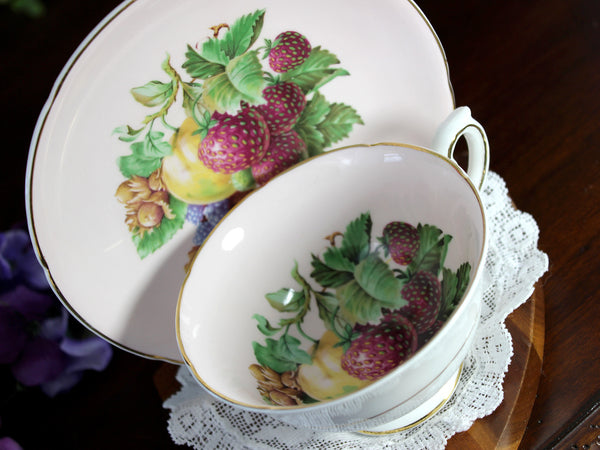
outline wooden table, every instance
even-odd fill
[[[486,127],[492,150],[491,168],[505,179],[517,208],[532,214],[541,229],[539,247],[550,256],[550,270],[538,284],[535,296],[508,318],[516,352],[505,383],[505,401],[493,415],[476,422],[469,432],[453,437],[447,448],[592,449],[600,445],[600,296],[599,292],[600,244],[600,13],[598,0],[516,0],[460,1],[422,0],[417,2],[433,25],[446,51],[457,105],[470,105],[475,117]],[[175,448],[166,430],[167,413],[154,379],[165,370],[161,362],[147,360],[116,350],[114,360],[105,372],[88,374],[84,382],[67,395],[51,400],[32,392],[0,404],[1,434],[13,435],[26,449],[33,448]],[[25,218],[22,192],[28,145],[38,115],[62,66],[86,34],[119,2],[115,0],[80,1],[70,0],[47,0],[48,14],[37,22],[11,15],[6,6],[0,5],[0,90],[2,94],[2,166],[0,180],[3,196],[1,220],[2,230]]]

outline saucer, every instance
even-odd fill
[[[265,39],[275,40],[278,34],[292,29],[303,34],[324,58],[334,55],[330,82],[313,90],[327,100],[329,106],[348,106],[362,119],[320,150],[366,142],[399,141],[428,147],[439,124],[455,106],[443,48],[424,14],[411,1],[383,0],[369,4],[359,1],[258,1],[227,0],[217,3],[204,0],[141,0],[124,2],[107,17],[84,40],[62,70],[39,117],[30,148],[26,189],[28,221],[36,252],[57,295],[73,315],[94,332],[115,345],[140,356],[180,363],[182,359],[176,340],[175,313],[179,292],[194,245],[195,226],[185,218],[186,205],[183,201],[161,210],[171,221],[158,232],[134,235],[127,223],[126,209],[116,196],[117,188],[131,175],[144,172],[167,154],[173,130],[182,124],[198,81],[183,68],[191,52],[199,53],[212,34],[228,31],[210,28],[221,24],[248,23],[260,11],[265,11],[252,48],[263,48]],[[160,101],[169,102],[173,96],[166,121],[149,130],[142,121],[160,109]],[[140,188],[153,191],[149,176]],[[169,91],[169,82],[177,80],[179,90]],[[154,200],[154,214],[164,200]]]

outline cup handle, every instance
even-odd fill
[[[489,144],[485,130],[479,122],[472,118],[470,109],[467,107],[459,107],[454,110],[440,125],[437,130],[432,145],[432,150],[455,162],[453,155],[456,144],[461,135],[465,137],[468,148],[468,164],[467,173],[469,177],[478,190],[481,190],[487,173],[489,168]]]

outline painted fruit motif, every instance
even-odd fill
[[[455,309],[466,291],[469,282],[471,266],[466,261],[455,270],[445,267],[445,260],[452,237],[434,225],[426,224],[413,225],[399,221],[388,222],[383,228],[379,237],[372,239],[373,221],[369,212],[365,212],[348,224],[344,232],[334,231],[324,238],[331,244],[319,255],[311,253],[312,272],[308,278],[300,274],[297,261],[290,274],[298,287],[285,287],[265,295],[270,306],[283,314],[278,323],[271,323],[261,314],[254,315],[259,332],[265,336],[264,344],[254,340],[252,345],[257,363],[252,365],[251,372],[257,379],[260,393],[264,382],[255,374],[268,372],[293,377],[301,391],[294,394],[295,404],[329,400],[355,391],[385,376],[406,362],[435,335]],[[325,331],[318,340],[303,329],[310,309],[316,309]],[[403,258],[396,257],[399,250]]]
[[[436,320],[441,307],[441,284],[438,278],[430,272],[424,271],[418,271],[402,289],[401,294],[408,301],[407,305],[400,309],[400,313],[411,319],[418,333],[421,334],[427,331],[433,324]]]
[[[293,31],[286,31],[277,36],[268,54],[270,68],[279,73],[283,73],[291,70],[302,64],[310,54],[311,50],[311,46],[308,40],[300,33]]]
[[[137,126],[124,125],[113,130],[121,142],[129,144],[129,152],[116,160],[123,179],[115,195],[125,208],[125,222],[140,259],[149,256],[168,242],[187,224],[195,225],[192,253],[217,223],[211,211],[227,210],[249,191],[261,187],[277,174],[308,157],[324,152],[351,133],[355,125],[363,124],[360,115],[350,106],[337,99],[329,101],[319,90],[338,77],[350,75],[333,53],[320,46],[313,47],[307,37],[296,31],[278,32],[273,39],[261,36],[267,13],[264,8],[239,16],[231,25],[215,20],[218,25],[208,27],[213,37],[187,46],[182,67],[174,67],[168,54],[161,66],[165,77],[160,80],[155,79],[129,90],[135,101],[150,110]],[[172,117],[183,123],[178,127],[171,123]]]
[[[401,314],[397,312],[384,315],[380,323],[361,326],[357,329],[359,337],[353,340],[348,349],[341,357],[341,366],[346,373],[361,380],[376,380],[389,372],[411,357],[417,349],[418,339],[417,331],[411,321]]]
[[[229,197],[234,193],[235,189],[231,183],[231,175],[218,173],[206,167],[198,157],[197,154],[201,139],[200,134],[192,134],[199,128],[192,118],[186,118],[173,138],[173,153],[162,160],[162,179],[167,189],[172,195],[189,204],[198,204],[203,205],[219,201]]]
[[[259,186],[264,185],[276,175],[291,167],[306,158],[306,145],[296,132],[292,131],[272,137],[271,141],[266,153],[260,161],[252,165],[251,172],[255,182]]]
[[[245,108],[235,115],[227,115],[219,114],[216,125],[209,129],[206,137],[201,141],[198,152],[199,159],[210,169],[218,173],[231,174],[248,168],[262,159],[269,147],[270,137],[266,122],[260,113],[250,108]]]
[[[263,95],[265,99],[266,103],[257,107],[258,112],[263,116],[267,123],[271,136],[276,136],[291,131],[299,118],[306,105],[306,99],[304,94],[300,87],[296,84],[291,82],[286,82],[269,86],[263,90]]]
[[[366,381],[355,377],[350,374],[341,367],[341,363],[344,352],[343,346],[336,346],[340,340],[333,332],[328,330],[323,335],[320,340],[312,357],[312,364],[301,364],[298,369],[297,381],[303,392],[312,398],[320,401],[325,400],[333,399],[357,390],[370,384],[370,381]]]
[[[418,230],[413,226],[405,222],[394,221],[387,224],[384,229],[381,241],[395,262],[401,265],[408,265],[416,254],[420,245]]]

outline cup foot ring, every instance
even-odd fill
[[[376,436],[392,434],[412,428],[426,421],[434,415],[448,402],[455,390],[461,375],[463,366],[461,365],[457,372],[449,379],[435,395],[411,412],[392,421],[371,429],[358,431],[358,433],[366,435]]]

